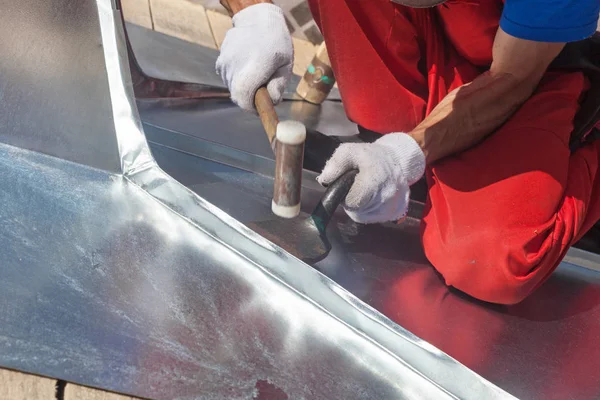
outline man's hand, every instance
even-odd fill
[[[254,111],[254,95],[260,87],[266,85],[274,104],[280,103],[284,91],[292,72],[293,58],[293,49],[292,40],[286,24],[283,12],[279,7],[268,3],[250,5],[233,15],[233,28],[228,31],[221,47],[221,53],[216,63],[216,70],[230,91],[232,100],[243,109],[250,111]]]
[[[425,167],[425,156],[415,141],[405,133],[392,133],[384,136],[373,143],[352,143],[342,144],[327,163],[322,173],[317,179],[321,184],[326,186],[330,184],[348,170],[355,169],[360,170],[343,204],[345,211],[356,223],[373,223],[393,221],[403,218],[406,214],[408,209],[410,190],[410,186],[422,177]]]

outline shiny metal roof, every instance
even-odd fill
[[[0,239],[0,366],[148,398],[369,399],[512,398],[508,393],[525,398],[591,398],[600,393],[595,342],[600,321],[596,297],[599,280],[594,271],[563,263],[556,274],[533,296],[516,307],[490,307],[447,289],[423,257],[418,238],[418,219],[402,225],[356,226],[339,211],[331,225],[332,254],[313,268],[295,259],[245,227],[242,222],[269,219],[272,155],[259,149],[264,140],[259,121],[222,100],[133,100],[120,15],[109,0],[51,0],[42,5],[34,0],[24,0],[17,5],[5,1],[0,23],[16,44],[0,46],[0,82],[9,82],[2,87],[0,115]],[[330,102],[319,108],[288,100],[277,109],[281,117],[295,117],[322,131],[355,129],[344,119],[340,103]],[[134,48],[152,49],[168,40],[171,51],[189,46],[138,28],[130,28]],[[310,171],[304,171],[303,211],[310,211],[322,193]],[[48,65],[55,66],[56,75],[47,75]]]

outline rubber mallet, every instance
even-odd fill
[[[275,215],[285,218],[294,218],[300,213],[301,185],[304,150],[304,145],[306,138],[306,128],[302,123],[295,121],[279,121],[270,96],[267,89],[263,87],[258,90],[255,96],[255,106],[275,155],[276,162],[272,211]]]

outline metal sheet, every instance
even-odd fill
[[[144,131],[148,140],[182,151],[187,152],[255,173],[272,176],[274,169],[274,155],[259,119],[253,115],[242,111],[228,100],[212,99],[213,100],[187,101],[182,105],[180,100],[152,101],[137,101],[144,121]],[[303,122],[309,130],[317,131],[323,129],[330,134],[338,133],[350,140],[358,133],[357,128],[346,119],[341,106],[337,103],[329,102],[320,107],[305,103],[309,107],[297,107],[302,103],[285,101],[276,108],[280,119],[293,119]],[[312,188],[321,188],[316,181],[317,172],[307,170],[303,170],[303,185]],[[309,138],[313,137],[319,133],[310,133]],[[309,160],[306,153],[305,161]]]
[[[334,248],[328,257],[316,265],[318,269],[363,301],[378,310],[397,323],[453,357],[487,379],[522,399],[590,399],[600,397],[600,350],[596,339],[600,333],[600,273],[564,262],[545,284],[526,300],[516,306],[496,306],[479,302],[445,286],[442,279],[427,262],[420,245],[418,221],[410,219],[402,225],[391,224],[363,226],[355,224],[338,209],[330,227],[328,236]],[[248,221],[269,219],[271,179],[223,166],[208,168],[209,161],[155,145],[152,150],[158,162],[168,173],[239,220]],[[310,212],[321,196],[321,191],[303,187],[303,212]],[[242,206],[235,193],[245,193]]]
[[[101,123],[110,127],[118,142],[124,174],[114,174],[4,144],[0,145],[0,235],[3,245],[0,255],[0,365],[7,367],[145,397],[158,398],[353,398],[370,399],[511,398],[508,394],[374,310],[323,275],[282,251],[173,179],[157,167],[149,152],[134,105],[117,15],[110,0],[96,0],[108,79],[102,93],[110,93],[111,106]],[[80,7],[91,7],[93,0],[79,2]],[[207,175],[221,167],[204,167]],[[55,7],[63,4],[59,0],[47,2]],[[78,20],[77,8],[68,18]],[[23,106],[27,102],[23,99],[12,106]],[[236,169],[232,173],[250,174]]]
[[[114,123],[115,134],[118,144],[121,166],[121,171],[126,177],[139,171],[156,165],[147,144],[133,94],[133,87],[127,54],[127,48],[122,18],[112,1],[105,0],[97,2],[99,20],[101,29],[102,45],[104,53],[105,65],[108,75],[108,86],[111,98],[112,116]]]
[[[0,141],[114,172],[120,171],[120,162],[112,118],[111,105],[100,35],[97,7],[94,2],[73,0],[44,1],[30,0],[16,1],[2,0],[0,4],[0,91]]]
[[[191,203],[214,232],[206,232],[177,215],[123,178],[2,145],[0,151],[0,218],[2,222],[0,264],[3,268],[0,283],[0,365],[112,390],[160,399],[225,398],[250,398],[264,380],[291,398],[392,398],[396,399],[453,398],[450,394],[427,379],[401,357],[366,333],[377,325],[394,347],[401,346],[431,366],[430,374],[454,362],[397,327],[388,324],[327,279],[261,243],[244,242],[244,233],[222,222],[207,209]],[[165,196],[180,189],[165,176],[157,181],[151,176],[148,183]],[[278,271],[262,268],[244,252],[263,256],[251,246],[260,247],[278,267]],[[457,364],[453,372],[477,383],[476,375]],[[242,247],[241,251],[222,241],[225,231]],[[502,395],[482,381],[484,393]],[[287,265],[301,270],[288,270]]]
[[[144,100],[138,101],[138,108],[143,117],[143,122],[148,126],[156,125],[163,129],[171,130],[178,133],[210,141],[215,141],[228,147],[241,150],[253,155],[274,160],[274,156],[260,121],[256,115],[242,111],[229,100],[225,99],[214,99],[197,101],[169,100],[160,101],[150,100]],[[306,102],[284,101],[275,108],[280,120],[291,119],[302,122],[309,129],[329,135],[344,136],[358,135],[358,129],[356,125],[347,120],[343,107],[339,102],[327,102],[318,106]]]
[[[217,87],[225,87],[220,77],[216,74],[214,65],[219,53],[218,50],[202,47],[155,31],[149,30],[135,24],[127,23],[126,28],[135,54],[144,72],[150,76],[166,80],[205,84]]]
[[[425,379],[435,390],[430,392],[422,389],[419,382],[412,377],[396,380],[403,386],[417,384],[416,388],[408,390],[408,394],[400,392],[390,398],[437,398],[444,395],[461,398],[512,398],[509,394],[481,378],[452,359],[379,314],[333,282],[248,229],[213,205],[198,197],[157,168],[149,168],[134,175],[130,178],[149,194],[220,242],[234,246],[235,252],[248,259],[251,263],[326,312],[335,319],[349,326],[359,336],[380,347],[403,365]],[[300,310],[293,307],[286,310],[301,326],[305,323],[298,320]],[[267,302],[273,305],[273,297],[285,304],[284,299],[269,294]],[[391,368],[404,375],[403,368],[397,365]],[[301,318],[312,318],[310,313]],[[377,365],[377,370],[381,372],[382,365]],[[388,398],[388,394],[383,394],[382,398]],[[350,352],[355,354],[357,347]],[[348,393],[343,398],[353,395]],[[327,396],[322,398],[339,398]]]

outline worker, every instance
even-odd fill
[[[599,0],[393,0],[308,0],[311,12],[323,35],[347,116],[362,129],[383,135],[372,143],[350,143],[339,146],[317,180],[327,186],[348,169],[355,168],[360,171],[342,206],[356,223],[376,223],[400,220],[407,212],[410,187],[425,174],[429,192],[421,225],[421,238],[426,256],[448,284],[483,301],[506,304],[516,304],[540,286],[556,268],[570,246],[600,219],[600,141],[595,141],[571,153],[569,146],[574,117],[590,83],[582,72],[547,69],[567,42],[582,40],[595,32],[600,8]],[[245,110],[253,111],[253,95],[264,84],[274,102],[279,102],[292,70],[293,47],[282,9],[264,0],[222,0],[233,15],[233,28],[227,32],[215,69],[230,89],[232,100]]]

